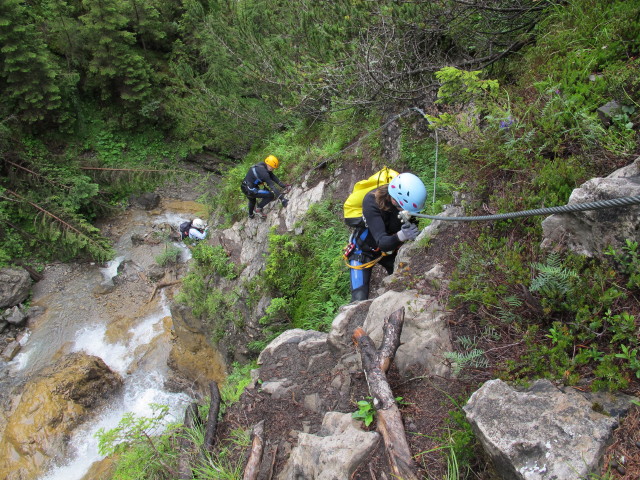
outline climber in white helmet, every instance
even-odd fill
[[[202,219],[196,218],[192,222],[189,231],[189,238],[195,240],[203,240],[207,234],[208,228],[205,222]]]

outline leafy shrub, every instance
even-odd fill
[[[358,410],[352,413],[352,416],[354,419],[363,421],[364,425],[367,427],[372,423],[375,417],[375,409],[372,402],[368,400],[361,400],[357,402]]]
[[[449,287],[452,293],[450,300],[451,306],[456,306],[464,302],[469,303],[472,311],[486,311],[491,312],[499,308],[508,309],[507,300],[518,294],[514,287],[528,282],[528,269],[526,265],[525,249],[523,245],[517,242],[510,244],[507,238],[493,238],[487,234],[481,234],[476,244],[461,244],[456,248],[459,253],[459,259],[458,264],[452,275],[452,280]]]
[[[533,280],[531,290],[539,294],[547,315],[556,318],[546,336],[549,343],[543,342],[533,334],[526,337],[527,353],[522,360],[523,372],[553,378],[562,378],[566,383],[573,384],[585,376],[592,379],[591,387],[595,390],[617,390],[627,388],[632,375],[637,375],[637,358],[634,349],[638,344],[636,319],[619,305],[628,294],[619,287],[615,273],[598,261],[572,254],[562,259],[557,255],[545,265],[537,264],[538,268],[543,267],[544,272]]]
[[[191,306],[194,315],[203,319],[208,326],[212,340],[216,342],[222,338],[230,325],[241,327],[244,323],[244,318],[241,310],[235,307],[241,299],[237,291],[225,291],[210,284],[215,280],[211,277],[215,274],[228,279],[235,279],[238,274],[237,267],[230,260],[222,246],[215,247],[200,241],[192,250],[194,264],[187,275],[182,279],[182,287],[176,298],[177,302]]]
[[[217,274],[224,278],[233,279],[237,278],[238,274],[237,267],[230,259],[225,250],[222,246],[212,246],[204,242],[199,242],[192,250],[192,256],[197,264],[198,273],[206,275],[213,273]]]
[[[627,239],[624,246],[619,251],[610,246],[606,251],[605,254],[611,256],[619,269],[629,277],[627,284],[627,288],[640,288],[640,251],[638,247],[638,242]]]
[[[220,392],[222,402],[220,415],[224,415],[224,411],[240,399],[240,397],[244,391],[245,387],[251,383],[251,371],[257,367],[256,362],[250,362],[244,365],[234,362],[231,367],[229,375],[226,378]]]
[[[164,251],[159,255],[155,259],[157,264],[161,266],[174,265],[178,263],[181,253],[181,249],[173,245],[167,244]]]
[[[341,215],[337,210],[340,206],[325,201],[311,207],[302,221],[303,231],[300,235],[286,233],[281,235],[271,233],[269,240],[269,253],[264,273],[265,283],[276,296],[287,300],[279,300],[279,310],[291,318],[292,325],[297,328],[311,329],[326,331],[340,306],[348,303],[350,288],[348,275],[346,274],[341,254],[348,237],[348,231],[341,220]]]
[[[148,417],[137,416],[131,412],[125,413],[117,427],[109,430],[99,429],[95,435],[98,439],[98,449],[101,455],[119,454],[116,470],[113,477],[115,480],[154,479],[163,479],[166,472],[176,473],[175,454],[171,447],[171,437],[178,429],[179,425],[168,421],[169,410],[167,405],[151,404],[152,415]]]

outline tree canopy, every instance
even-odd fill
[[[241,159],[252,146],[295,123],[323,120],[332,112],[348,109],[364,112],[394,111],[432,102],[441,83],[435,74],[445,66],[477,71],[499,65],[499,61],[535,39],[535,27],[551,8],[561,8],[550,0],[415,0],[411,1],[219,0],[45,0],[38,2],[7,0],[0,7],[0,86],[5,94],[0,99],[1,183],[0,230],[15,224],[29,236],[38,235],[28,223],[31,216],[58,218],[52,225],[66,225],[61,232],[82,232],[81,223],[95,215],[95,204],[118,202],[118,194],[79,168],[91,162],[126,163],[133,149],[119,138],[129,135],[162,137],[182,145],[181,151],[199,152],[205,149],[231,161]],[[27,188],[36,180],[38,189]],[[159,154],[152,161],[163,163]]]

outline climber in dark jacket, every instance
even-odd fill
[[[274,199],[280,199],[282,206],[286,208],[288,201],[283,195],[289,190],[290,186],[281,182],[272,171],[279,167],[279,160],[274,155],[269,155],[264,161],[251,167],[248,171],[241,185],[241,190],[249,200],[248,207],[249,218],[254,218],[254,212],[264,219],[268,216],[263,212],[263,208]],[[256,208],[257,198],[261,199]]]
[[[426,188],[418,177],[410,173],[403,173],[393,178],[388,185],[383,185],[367,193],[363,199],[362,208],[365,227],[354,232],[352,240],[356,247],[349,257],[349,264],[351,268],[351,278],[352,302],[368,299],[372,264],[363,268],[357,268],[380,257],[379,264],[385,268],[388,274],[393,273],[397,250],[405,241],[415,239],[419,232],[417,225],[410,222],[403,222],[399,215],[399,211],[406,210],[415,213],[419,212],[424,206],[426,198]]]

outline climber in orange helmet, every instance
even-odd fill
[[[282,183],[273,172],[273,171],[279,167],[279,160],[273,155],[268,155],[264,161],[253,166],[249,169],[241,185],[241,190],[248,199],[248,210],[249,218],[254,218],[254,213],[263,219],[267,217],[263,210],[266,205],[275,199],[279,199],[283,207],[287,207],[288,201],[283,194],[289,191],[290,185]],[[257,199],[261,199],[257,206],[256,205]]]

